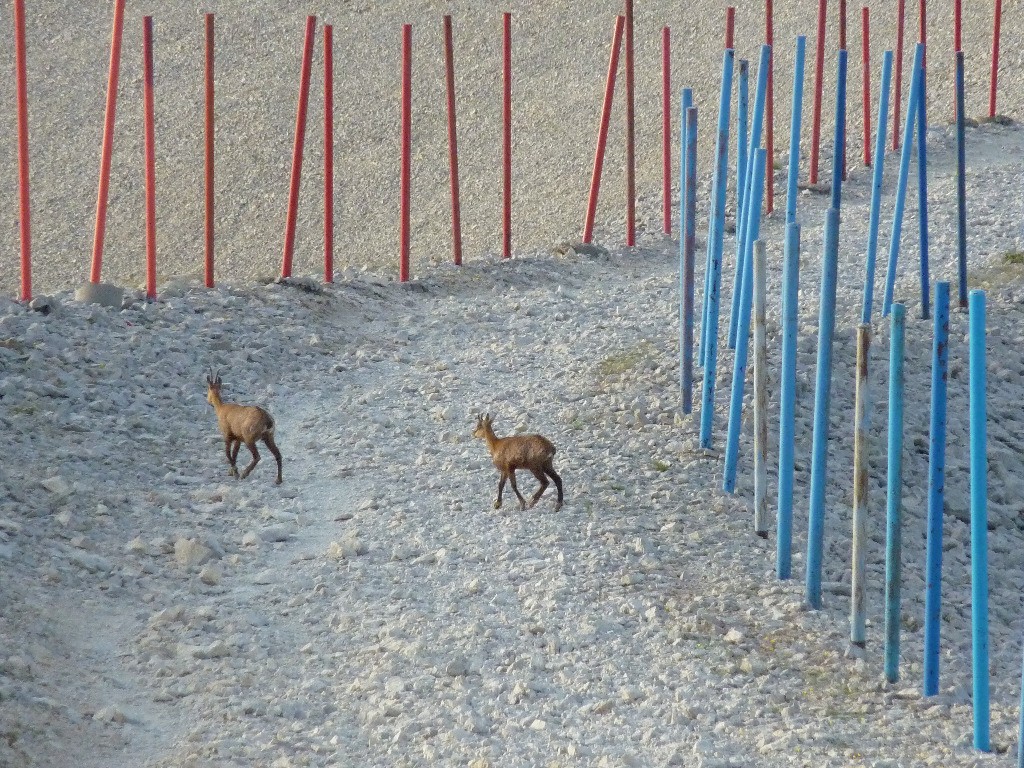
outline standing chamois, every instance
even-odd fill
[[[249,406],[223,402],[221,395],[222,380],[219,375],[207,375],[208,392],[207,399],[214,408],[225,443],[225,452],[230,466],[229,474],[240,479],[247,477],[256,466],[260,459],[256,444],[261,438],[275,458],[277,465],[277,473],[276,484],[282,484],[282,457],[274,441],[275,425],[273,418],[263,409],[257,406]],[[240,446],[244,441],[252,456],[251,463],[239,474],[236,461]]]
[[[499,509],[502,504],[502,494],[506,480],[510,481],[512,489],[518,498],[523,511],[528,505],[516,486],[516,469],[528,469],[540,483],[540,487],[532,497],[529,506],[533,508],[549,485],[548,476],[554,481],[558,494],[555,511],[559,510],[563,501],[563,481],[553,468],[553,458],[556,452],[555,446],[546,438],[538,434],[520,435],[498,438],[492,428],[492,420],[489,414],[479,416],[472,436],[485,440],[495,466],[501,474],[494,508]]]

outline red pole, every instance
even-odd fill
[[[998,72],[1000,40],[1001,18],[1002,4],[1002,0],[995,0],[991,72],[990,83],[989,106],[989,117],[994,118],[996,114],[997,78]]]
[[[100,171],[90,281],[96,283],[100,282],[110,174],[110,166],[113,144],[113,135],[123,27],[125,0],[115,0],[114,14],[108,76],[108,85],[105,112],[104,132],[102,142]]]
[[[507,259],[512,257],[511,232],[512,204],[512,143],[511,110],[512,77],[511,64],[511,13],[505,12],[503,16],[503,175],[503,258]]]
[[[962,50],[962,0],[954,0],[954,53]]]
[[[635,131],[634,127],[635,109],[634,68],[634,33],[633,0],[625,0],[625,69],[626,81],[625,85],[626,95],[626,180],[627,188],[626,243],[629,248],[636,245],[635,226]]]
[[[846,0],[839,0],[839,50],[847,50],[847,5]]]
[[[404,24],[402,28],[401,112],[400,204],[400,254],[399,277],[400,282],[407,282],[409,278],[410,252],[410,202],[411,180],[411,106],[412,24]]]
[[[897,9],[897,33],[895,59],[895,67],[893,97],[893,126],[892,149],[898,151],[900,144],[900,120],[904,32],[905,18],[905,0],[898,0]]]
[[[773,4],[772,0],[766,0],[766,44],[772,48],[769,58],[767,82],[765,125],[766,148],[767,160],[765,176],[766,190],[765,198],[766,212],[770,214],[774,209],[774,146],[773,67],[774,57]]]
[[[861,12],[862,20],[862,40],[863,86],[862,90],[863,98],[863,117],[864,129],[863,162],[866,167],[871,167],[871,119],[870,96],[870,35],[869,12],[868,7],[863,7]]]
[[[919,41],[924,47],[924,51],[922,59],[922,69],[924,70],[926,66],[927,52],[926,36],[927,29],[926,0],[919,0]]]
[[[325,23],[323,30],[324,40],[324,210],[324,278],[326,283],[333,283],[334,208],[334,158],[333,154],[334,134],[333,128],[334,108],[333,26]]]
[[[458,158],[456,119],[455,84],[452,31],[452,20],[450,15],[444,15],[444,49],[446,80],[446,100],[447,104],[452,214],[453,246],[453,259],[455,265],[462,265],[461,217],[460,211]]]
[[[725,48],[728,49],[734,48],[735,16],[735,12],[736,10],[734,6],[727,7],[725,39]]]
[[[205,95],[205,175],[204,179],[205,207],[204,215],[205,229],[204,246],[205,256],[204,263],[205,285],[208,289],[214,287],[214,75],[214,14],[208,12],[205,16],[205,62],[204,73]]]
[[[14,0],[15,66],[17,101],[18,174],[19,194],[19,220],[21,283],[21,301],[30,301],[32,297],[31,282],[31,244],[30,221],[29,168],[28,118],[27,97],[27,64],[25,34],[25,17],[24,0]]]
[[[672,231],[671,181],[672,173],[671,146],[671,96],[670,31],[668,27],[662,27],[662,92],[663,170],[663,219],[664,231],[666,235],[671,235]]]
[[[823,85],[824,52],[825,34],[825,21],[827,0],[819,0],[817,24],[816,58],[816,70],[815,74],[810,165],[809,180],[810,184],[816,184],[818,179],[818,163],[821,126],[821,105]]]
[[[615,20],[610,58],[598,137],[583,235],[582,239],[584,243],[591,243],[605,150],[609,126],[621,42],[625,18],[619,14]]]
[[[287,278],[291,276],[302,162],[308,103],[316,18],[308,15],[306,23],[298,104],[292,159],[292,166],[286,223],[284,248],[282,264],[282,277]]]
[[[153,20],[151,16],[143,16],[144,122],[145,187],[146,249],[146,274],[147,298],[151,300],[156,299],[156,230],[154,105]]]

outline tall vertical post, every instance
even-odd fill
[[[671,150],[671,69],[670,46],[670,31],[668,27],[663,27],[661,36],[662,44],[662,107],[663,191],[663,226],[665,235],[671,235],[672,229],[672,212],[671,197],[672,175]]]
[[[308,103],[316,20],[315,16],[308,16],[306,23],[294,140],[292,158],[292,162],[281,276],[286,278],[291,276],[294,250],[295,235],[297,220],[301,173]]]
[[[611,51],[596,149],[582,241],[589,244],[592,240],[593,230],[610,119],[622,36],[625,18],[620,15],[615,18]]]
[[[887,316],[892,305],[903,220],[906,194],[916,117],[918,113],[917,103],[921,95],[921,83],[923,72],[920,65],[923,57],[923,47],[919,43],[916,49],[910,89],[908,97],[908,118],[906,122],[900,160],[888,259],[882,316]]]
[[[773,75],[774,47],[773,0],[766,0],[765,13],[765,43],[771,51],[769,58],[765,118],[765,145],[768,156],[765,181],[766,185],[766,213],[771,214],[774,210],[774,79]]]
[[[848,53],[846,49],[839,49],[837,57],[837,93],[831,193],[831,207],[839,209],[841,205],[842,182],[845,178],[846,116],[846,97]]]
[[[100,283],[101,276],[109,187],[110,169],[113,146],[113,140],[123,27],[125,0],[115,0],[108,75],[108,81],[100,165],[100,170],[90,277],[90,283]]]
[[[970,295],[969,337],[970,439],[972,606],[972,631],[974,746],[981,751],[990,751],[990,718],[987,543],[988,524],[987,507],[986,358],[986,299],[984,291],[974,290]]]
[[[791,576],[792,519],[794,468],[797,330],[798,326],[800,226],[793,221],[787,225],[782,279],[783,285],[782,308],[782,350],[780,395],[778,494],[776,572],[779,579],[787,580]]]
[[[504,260],[512,257],[512,95],[511,13],[506,11],[503,15],[503,69],[503,220],[503,244],[502,253]]]
[[[754,313],[754,426],[754,531],[761,538],[768,538],[767,463],[768,422],[768,391],[766,312],[766,280],[767,266],[765,245],[762,239],[754,243],[753,263]]]
[[[723,490],[730,494],[735,491],[743,400],[748,359],[753,282],[752,255],[753,245],[759,238],[760,222],[764,188],[763,183],[766,161],[766,151],[758,147],[753,154],[753,166],[746,198],[747,224],[744,231],[745,235],[742,282],[736,289],[740,296],[737,326],[736,352],[734,361],[723,482]]]
[[[900,110],[902,94],[903,49],[905,18],[905,6],[906,0],[897,0],[897,28],[895,58],[895,73],[893,115],[893,126],[892,147],[893,151],[900,149]]]
[[[634,69],[634,23],[633,0],[624,0],[625,32],[625,46],[626,136],[626,194],[627,198],[626,223],[626,246],[631,247],[636,246],[635,221],[635,102]]]
[[[870,98],[870,32],[869,11],[868,7],[862,7],[862,84],[863,118],[863,165],[870,167],[871,163],[871,121]]]
[[[904,361],[905,337],[905,306],[898,302],[892,306],[891,318],[887,457],[887,507],[885,573],[885,636],[884,673],[888,682],[893,683],[898,680],[901,618],[902,525],[903,447]]]
[[[937,695],[939,688],[939,658],[941,615],[941,586],[945,467],[949,322],[949,283],[940,281],[936,285],[932,369],[931,412],[929,443],[929,490],[927,524],[925,617],[924,638],[924,677],[923,692],[925,696]]]
[[[893,60],[892,51],[886,51],[883,55],[878,118],[880,129],[876,135],[872,185],[872,195],[870,207],[864,288],[861,319],[861,323],[871,323],[878,242],[878,234],[885,156],[885,145],[886,135],[884,129],[887,121],[889,101],[889,86]]]
[[[730,100],[734,53],[733,49],[727,49],[723,55],[723,72],[718,120],[712,204],[709,226],[706,269],[710,274],[704,299],[704,320],[702,330],[702,356],[704,363],[700,440],[701,448],[710,449],[713,423],[719,315],[719,298],[724,227],[725,200],[727,183]]]
[[[917,139],[918,203],[921,305],[921,317],[927,320],[930,316],[929,240],[928,222],[927,163],[926,72],[922,64],[920,79],[920,93],[918,102],[917,125]],[[908,122],[912,117],[908,112]],[[921,0],[922,8],[925,0]]]
[[[752,197],[753,175],[749,166],[752,162],[755,151],[761,146],[767,91],[767,86],[771,49],[765,44],[761,49],[752,121],[750,131],[747,155],[748,161],[741,219],[737,226],[737,233],[744,246],[743,250],[737,249],[736,277],[734,281],[728,340],[730,348],[735,348],[738,332],[749,333],[749,312],[747,316],[748,324],[742,328],[738,327],[741,295],[746,295],[750,301],[750,286],[743,287],[744,282],[752,278],[749,261],[751,252],[752,243],[758,237],[750,238],[746,229],[751,220],[747,211],[748,204]],[[759,208],[757,214],[759,222],[761,213]],[[763,178],[756,183],[763,184]],[[767,163],[764,173],[768,173]]]
[[[697,126],[698,112],[696,108],[690,107],[685,110],[685,128],[686,150],[684,166],[684,211],[682,228],[683,266],[683,381],[682,385],[683,405],[683,412],[688,415],[692,410],[692,402],[694,314],[696,228],[697,152]]]
[[[968,304],[967,273],[967,229],[965,111],[964,54],[961,49],[955,53],[956,66],[955,77],[956,99],[957,182],[958,225],[957,234],[959,307],[966,308]]]
[[[797,36],[794,72],[794,79],[789,148],[789,155],[786,217],[787,225],[795,223],[797,206],[799,165],[800,157],[800,141],[805,60],[806,36]]]
[[[25,33],[25,15],[24,0],[14,0],[14,23],[17,127],[18,157],[19,223],[21,285],[20,298],[24,302],[32,299],[31,277],[31,243],[29,177],[29,146],[27,92],[27,63]]]
[[[204,258],[204,283],[207,288],[214,288],[214,259],[215,225],[214,209],[215,197],[214,174],[214,124],[215,119],[214,96],[214,14],[206,13],[204,18],[205,46],[204,69]]]
[[[143,16],[143,78],[144,106],[143,121],[144,125],[145,191],[146,292],[149,300],[156,299],[156,230],[154,100],[153,21],[152,16]]]
[[[994,118],[996,114],[997,84],[998,76],[1000,41],[1001,19],[1002,4],[1001,0],[995,0],[993,27],[993,34],[989,102],[989,117]]]
[[[871,325],[861,324],[857,330],[857,365],[855,399],[854,436],[854,464],[852,558],[850,637],[851,645],[864,649],[866,642],[866,576],[869,473],[868,446],[868,372]]]
[[[736,239],[736,255],[733,285],[733,294],[728,333],[727,344],[730,349],[735,349],[736,322],[742,273],[743,249],[745,243],[744,230],[746,223],[744,204],[748,189],[748,177],[753,158],[748,155],[749,127],[748,123],[749,69],[748,61],[742,58],[738,63],[737,134],[736,213],[735,231]]]
[[[687,415],[692,409],[692,398],[688,401],[686,393],[690,391],[692,397],[692,336],[690,340],[691,359],[687,364],[685,335],[686,319],[686,262],[687,258],[685,233],[688,224],[687,213],[687,179],[688,131],[687,112],[692,106],[692,88],[685,88],[681,90],[680,111],[680,200],[679,279],[679,340],[681,412]]]
[[[451,15],[446,14],[443,20],[446,87],[447,127],[449,150],[451,203],[452,211],[453,264],[462,265],[462,249],[460,185],[458,162],[458,149],[456,111],[452,21]]]
[[[410,244],[411,161],[412,109],[411,80],[412,70],[412,24],[403,24],[402,31],[401,96],[400,177],[400,254],[399,277],[400,283],[409,281],[410,263]]]
[[[826,7],[827,0],[819,0],[818,7],[815,61],[814,99],[813,103],[811,149],[809,179],[809,184],[818,184],[818,164],[821,129],[821,105],[823,86],[824,52]]]
[[[735,17],[735,12],[736,10],[734,6],[729,6],[726,10],[725,44],[725,49],[734,49]]]
[[[333,74],[333,25],[325,24],[323,29],[324,37],[324,213],[324,282],[329,283],[333,282],[334,218],[334,137],[333,123],[334,119]]]
[[[835,307],[837,284],[840,211],[833,207],[828,210],[826,218],[818,330],[818,344],[814,409],[807,552],[806,599],[810,608],[817,610],[821,608],[821,586],[824,531],[826,472],[832,371],[832,349],[835,324]]]

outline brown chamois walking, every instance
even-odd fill
[[[562,480],[553,467],[553,458],[556,452],[555,446],[546,438],[538,434],[520,435],[498,438],[492,428],[492,419],[488,413],[479,417],[472,436],[484,439],[493,461],[501,476],[494,508],[499,509],[502,505],[502,494],[506,480],[510,481],[512,489],[518,498],[522,511],[527,508],[526,501],[518,489],[515,474],[517,469],[527,469],[539,480],[540,486],[531,499],[529,507],[533,507],[539,500],[549,484],[548,476],[554,481],[558,494],[555,511],[559,510],[563,501],[563,489]]]
[[[276,484],[282,484],[282,457],[274,441],[275,425],[273,418],[263,409],[257,406],[250,406],[223,402],[221,395],[222,380],[219,375],[207,375],[208,392],[207,399],[214,408],[225,443],[225,452],[230,466],[229,474],[240,479],[246,478],[261,460],[256,444],[261,438],[275,458],[277,465],[277,473]],[[239,474],[236,463],[240,446],[244,441],[252,456],[250,464]]]

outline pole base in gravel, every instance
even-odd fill
[[[76,290],[74,296],[75,300],[80,302],[98,304],[105,307],[116,309],[121,309],[124,296],[124,291],[121,287],[111,284],[99,282],[87,282]]]

